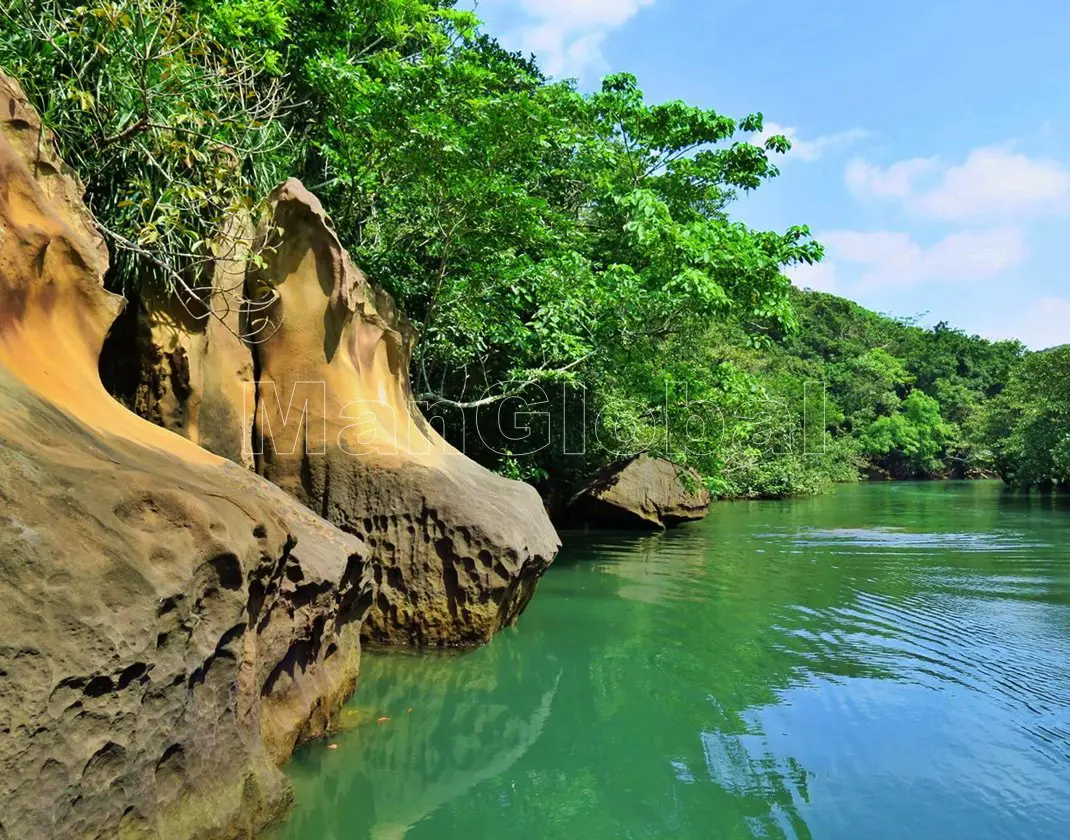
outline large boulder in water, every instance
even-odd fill
[[[299,741],[326,732],[356,683],[361,621],[374,595],[362,541],[325,523],[267,481],[135,416],[109,397],[97,376],[98,352],[122,301],[101,288],[108,251],[81,200],[82,186],[62,162],[19,87],[0,73],[0,604],[0,838],[247,838],[286,809],[291,795],[279,767]]]
[[[377,642],[393,644],[454,645],[480,643],[518,618],[560,544],[535,489],[491,473],[451,446],[431,428],[414,405],[408,375],[413,333],[387,294],[369,282],[342,247],[318,199],[292,178],[273,193],[262,229],[263,267],[250,275],[246,288],[254,305],[272,302],[265,316],[271,324],[256,345],[259,390],[256,423],[257,470],[337,526],[365,540],[371,553],[378,583],[377,596],[363,631]]]
[[[572,499],[570,508],[573,519],[602,527],[617,528],[664,528],[704,518],[708,512],[711,497],[698,474],[664,459],[651,457],[645,453],[612,465],[601,473]]]

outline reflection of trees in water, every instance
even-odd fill
[[[839,501],[737,504],[718,507],[704,526],[634,540],[588,538],[578,552],[599,558],[599,571],[619,577],[616,634],[590,665],[590,687],[601,720],[590,730],[627,729],[650,744],[633,753],[670,758],[675,782],[665,791],[664,768],[647,761],[644,774],[618,779],[626,789],[640,790],[645,776],[651,800],[679,803],[674,823],[659,826],[639,809],[621,823],[643,827],[638,836],[729,836],[810,837],[801,809],[809,800],[808,772],[799,762],[776,748],[763,730],[767,709],[780,703],[786,691],[821,680],[868,679],[918,681],[918,672],[934,667],[952,672],[954,662],[937,661],[956,655],[956,621],[943,622],[941,598],[968,594],[979,570],[987,586],[999,570],[1007,574],[1007,507],[977,501],[976,494],[993,493],[992,488],[935,485],[892,493],[842,492]],[[885,523],[906,524],[901,545],[893,538],[872,541],[850,533]],[[639,684],[651,693],[638,703],[623,694]],[[828,529],[831,539],[813,540],[812,529]],[[695,700],[702,690],[708,691],[708,705]],[[599,762],[612,767],[612,748]],[[644,729],[643,717],[657,720]],[[995,540],[995,551],[982,550]]]
[[[425,655],[383,654],[365,657],[359,690],[345,717],[349,729],[335,739],[337,750],[315,747],[299,755],[291,774],[299,805],[283,836],[295,838],[401,840],[409,827],[445,804],[466,794],[473,786],[508,771],[537,740],[549,716],[560,672],[549,656],[537,661],[504,644],[465,655],[429,654]]]
[[[587,705],[588,731],[600,741],[589,745],[586,764],[608,769],[590,781],[593,801],[619,803],[614,819],[580,811],[579,822],[598,836],[617,836],[626,825],[638,836],[755,836],[808,838],[811,834],[799,809],[809,801],[808,774],[795,758],[776,753],[762,730],[762,710],[779,703],[784,692],[817,679],[895,678],[895,672],[865,644],[851,645],[835,633],[865,588],[895,598],[912,595],[920,584],[890,564],[853,570],[837,562],[800,562],[784,557],[795,550],[785,544],[796,525],[789,516],[767,541],[754,541],[770,505],[733,505],[722,523],[716,511],[708,524],[653,536],[574,535],[563,563],[579,576],[584,562],[592,573],[617,578],[612,623],[603,624],[603,637],[582,648],[592,654],[583,668],[567,667],[558,708]],[[574,669],[586,676],[583,688],[576,692],[570,681]],[[558,729],[551,725],[539,751],[550,749]],[[649,803],[673,803],[673,810],[658,813]],[[813,514],[804,512],[796,524],[810,524]]]
[[[493,643],[521,651],[521,659],[547,648],[559,652],[563,670],[547,731],[509,774],[490,778],[410,833],[410,840],[481,837],[491,828],[512,840],[637,837],[810,837],[798,806],[808,799],[808,774],[795,760],[777,757],[757,729],[752,710],[778,701],[777,691],[791,685],[804,665],[797,656],[766,650],[760,638],[780,602],[767,585],[759,586],[741,614],[729,590],[737,581],[718,592],[713,577],[746,572],[718,558],[711,568],[709,536],[700,528],[661,535],[567,535],[565,552],[540,595],[538,620],[529,617],[518,632]]]
[[[643,827],[638,836],[810,838],[810,833],[797,807],[807,801],[806,772],[793,759],[781,760],[768,747],[752,710],[779,702],[778,692],[801,680],[806,664],[772,644],[767,634],[780,605],[767,582],[756,581],[738,554],[716,552],[707,528],[663,535],[657,544],[643,543],[639,563],[621,563],[611,570],[623,580],[620,589],[628,632],[619,634],[589,666],[593,713],[602,721],[592,729],[627,730],[628,749],[651,758],[640,767],[626,761],[614,742],[606,744],[602,763],[623,768],[605,783],[607,797],[621,799],[619,790],[643,792],[635,801],[624,803],[627,825]],[[646,806],[647,802],[673,803],[673,809],[660,814]],[[646,697],[635,698],[635,685],[645,686]]]
[[[867,495],[864,487],[816,503],[719,505],[705,525],[659,535],[567,535],[565,551],[517,631],[506,632],[487,648],[462,657],[369,657],[355,707],[362,725],[341,740],[338,752],[310,751],[298,762],[298,811],[291,838],[446,840],[498,836],[519,840],[594,838],[809,838],[805,817],[811,774],[784,749],[784,732],[770,729],[785,693],[820,680],[918,678],[910,647],[911,617],[934,615],[933,601],[969,586],[971,569],[990,582],[997,574],[1017,575],[1006,551],[967,553],[957,541],[916,549],[864,537],[864,529],[908,520],[910,536],[1008,532],[1029,509],[976,505],[970,488],[947,491],[935,486]],[[373,719],[384,714],[393,719],[379,728]]]

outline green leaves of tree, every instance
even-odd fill
[[[1070,485],[1070,345],[1028,355],[1015,369],[1005,390],[993,401],[987,412],[984,427],[995,454],[995,460],[1003,478],[1012,485],[1027,488],[1034,487],[1046,490]]]
[[[119,261],[120,283],[132,288],[161,279],[166,289],[191,282],[216,251],[227,217],[251,210],[278,180],[295,174],[318,193],[355,260],[394,294],[421,334],[411,376],[420,393],[458,403],[513,393],[516,381],[587,389],[607,451],[628,448],[628,424],[652,428],[667,386],[740,406],[781,386],[728,375],[724,360],[706,350],[717,330],[730,329],[740,347],[766,347],[795,326],[784,267],[819,260],[823,252],[804,225],[783,232],[757,231],[729,217],[732,200],[779,174],[772,157],[791,148],[786,138],[773,136],[761,147],[742,138],[765,127],[760,112],[737,119],[679,101],[648,103],[633,75],[613,74],[590,96],[544,77],[532,59],[509,52],[479,31],[475,16],[451,0],[87,0],[16,0],[0,20],[0,61],[21,78],[63,143],[65,155],[87,180],[92,208],[125,252]],[[568,469],[559,463],[535,465],[515,454],[509,468],[530,476]],[[699,464],[712,473],[723,466],[722,452]]]
[[[864,451],[884,464],[892,475],[899,478],[925,476],[939,470],[947,444],[951,441],[954,430],[941,416],[939,403],[919,390],[913,390],[904,401],[900,410],[875,420],[862,436],[861,443]]]
[[[0,11],[0,64],[20,79],[48,126],[57,133],[65,158],[87,182],[87,197],[116,252],[115,271],[120,287],[136,287],[156,281],[172,291],[178,283],[198,284],[198,274],[229,216],[248,211],[263,192],[286,172],[287,133],[281,121],[291,106],[289,94],[279,75],[278,54],[262,47],[285,33],[285,22],[273,0],[248,0],[221,4],[210,12],[172,0],[13,0]]]

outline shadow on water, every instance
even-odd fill
[[[483,649],[460,656],[375,655],[367,657],[358,694],[348,712],[353,727],[338,739],[338,750],[303,749],[290,767],[298,807],[277,838],[452,840],[456,838],[832,838],[930,836],[977,838],[1057,836],[1070,819],[1070,676],[1070,564],[1063,549],[1067,523],[1061,501],[1002,493],[995,483],[855,486],[823,499],[717,504],[706,522],[663,534],[573,532],[520,624]]]

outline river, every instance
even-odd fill
[[[297,796],[292,818],[271,836],[277,840],[512,840],[654,838],[976,839],[1066,837],[1070,824],[1070,510],[1045,499],[1009,497],[997,483],[859,484],[813,500],[717,503],[706,521],[659,535],[565,534],[565,547],[518,625],[484,648],[465,655],[366,654],[359,691],[346,712],[346,731],[327,743],[302,748],[287,769]]]

